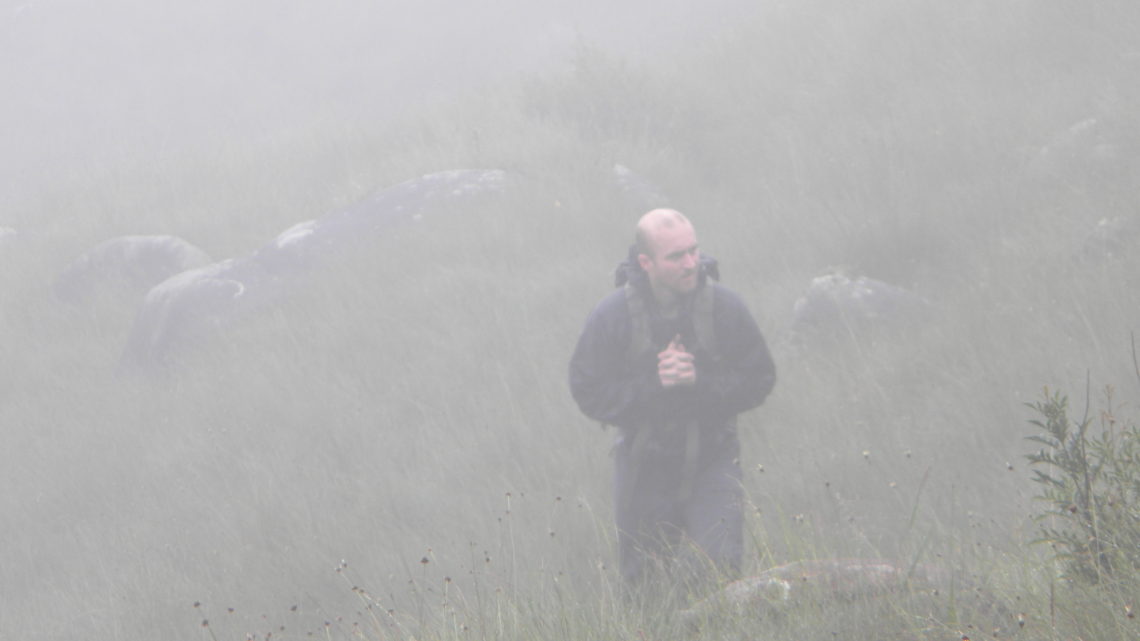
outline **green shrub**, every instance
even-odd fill
[[[1029,421],[1045,431],[1028,439],[1046,446],[1027,457],[1030,463],[1046,469],[1034,469],[1034,480],[1043,488],[1038,498],[1046,503],[1045,511],[1036,517],[1042,528],[1036,542],[1050,544],[1066,564],[1069,576],[1095,583],[1132,576],[1140,567],[1140,431],[1134,422],[1124,423],[1117,417],[1111,385],[1105,389],[1104,406],[1095,422],[1099,433],[1093,433],[1094,419],[1087,414],[1078,422],[1069,417],[1068,397],[1046,388],[1043,401],[1028,403],[1042,418]]]

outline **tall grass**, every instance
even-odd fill
[[[21,243],[1,248],[0,420],[7,440],[1,458],[0,638],[354,638],[389,639],[678,638],[674,612],[661,605],[629,610],[616,594],[609,488],[609,434],[580,416],[565,390],[565,365],[586,313],[607,290],[639,209],[621,200],[608,172],[619,161],[653,179],[695,220],[704,247],[723,261],[724,282],[748,299],[772,345],[782,379],[765,407],[741,418],[749,511],[749,573],[797,559],[869,555],[948,569],[954,578],[940,589],[782,610],[762,618],[729,612],[704,638],[1135,638],[1124,592],[1105,594],[1060,580],[1047,552],[1031,547],[1034,487],[1024,465],[1025,407],[1043,384],[1065,388],[1132,380],[1124,347],[1137,309],[1136,256],[1080,261],[1080,234],[1102,217],[1133,214],[1137,148],[1117,147],[1118,172],[1106,176],[1080,142],[1046,167],[1039,153],[1076,120],[1095,116],[1123,137],[1136,136],[1134,70],[1136,11],[1124,5],[1072,14],[1062,2],[874,3],[870,6],[818,0],[768,9],[738,31],[653,63],[634,64],[585,48],[569,71],[492,89],[388,130],[318,130],[290,139],[210,150],[192,158],[141,158],[132,170],[75,177],[18,220]],[[469,208],[435,211],[326,264],[277,307],[226,327],[216,338],[184,352],[174,373],[160,380],[124,380],[111,375],[141,293],[116,291],[79,310],[50,299],[50,279],[73,255],[111,235],[176,232],[219,258],[248,254],[285,227],[352,202],[372,189],[427,172],[458,167],[501,167],[516,178],[507,195]],[[812,277],[834,264],[906,285],[935,302],[939,314],[920,327],[804,351],[787,340],[792,302]]]

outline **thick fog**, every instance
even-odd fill
[[[73,172],[105,171],[141,154],[165,158],[235,140],[272,140],[324,124],[373,126],[460,93],[519,73],[558,69],[577,45],[592,46],[637,57],[661,53],[724,28],[748,11],[742,0],[635,2],[497,0],[489,3],[463,3],[444,0],[340,0],[326,4],[307,2],[85,2],[78,0],[12,0],[0,8],[0,79],[5,89],[0,111],[4,123],[0,175],[5,176],[4,203],[14,208],[26,207],[29,194],[68,179]]]
[[[567,391],[567,363],[588,313],[611,290],[639,214],[664,204],[687,212],[724,283],[751,309],[776,361],[777,386],[762,406],[740,416],[748,549],[745,570],[754,574],[789,561],[878,558],[955,577],[919,617],[932,638],[956,638],[1016,620],[952,629],[981,600],[1000,602],[1029,619],[1023,638],[1068,638],[1043,623],[1066,596],[1045,546],[1032,546],[1042,506],[1026,457],[1041,395],[1060,390],[1100,425],[1128,423],[1139,373],[1129,349],[1140,298],[1137,199],[1140,172],[1140,11],[1127,2],[839,0],[650,0],[223,2],[0,0],[0,514],[0,640],[203,638],[635,638],[644,622],[616,599],[610,451],[616,434],[585,417]],[[831,613],[807,608],[804,641],[836,638]],[[906,618],[904,606],[869,611]]]

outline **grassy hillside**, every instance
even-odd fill
[[[1104,385],[1116,384],[1127,416],[1136,387],[1128,335],[1136,329],[1140,266],[1132,251],[1089,255],[1083,244],[1100,219],[1134,216],[1140,164],[1140,10],[1124,2],[806,2],[774,5],[714,41],[678,44],[672,57],[637,64],[585,46],[566,71],[492,87],[389,128],[304,130],[280,140],[212,149],[192,157],[140,157],[128,171],[67,177],[33,209],[4,214],[20,235],[0,247],[1,419],[7,442],[1,453],[0,639],[285,638],[678,638],[670,618],[652,610],[628,612],[615,596],[608,450],[612,437],[578,413],[565,387],[565,368],[583,319],[609,285],[641,207],[623,199],[610,170],[621,162],[657,185],[694,220],[704,248],[722,261],[723,281],[750,302],[772,346],[781,378],[768,404],[741,419],[749,501],[749,572],[804,558],[880,557],[947,568],[957,578],[942,592],[804,607],[761,619],[734,615],[712,638],[1062,638],[1135,639],[1134,578],[1092,588],[1060,579],[1048,547],[1030,547],[1042,508],[1026,462],[1029,408],[1044,385],[1068,390],[1079,408],[1089,380],[1094,414]],[[183,353],[168,377],[118,378],[114,368],[142,294],[113,286],[79,309],[52,299],[51,280],[76,254],[116,234],[172,233],[220,258],[248,255],[290,225],[349,205],[371,190],[426,173],[461,167],[504,168],[513,178],[506,194],[462,208],[440,208],[327,262],[278,305],[234,323]],[[908,287],[934,303],[935,317],[902,331],[803,348],[789,340],[792,304],[814,276],[836,266]]]

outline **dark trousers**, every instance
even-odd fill
[[[664,579],[671,583],[706,580],[739,574],[743,549],[742,476],[739,464],[739,442],[733,424],[720,429],[700,433],[698,452],[687,452],[684,430],[665,430],[650,434],[645,443],[635,445],[634,434],[623,434],[615,448],[615,506],[620,572],[627,586],[632,587]]]

